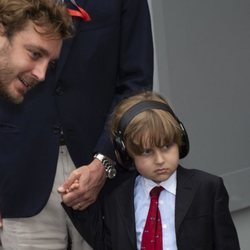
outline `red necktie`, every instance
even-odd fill
[[[158,206],[158,201],[160,193],[163,189],[161,186],[155,186],[150,192],[151,200],[147,218],[142,236],[141,250],[161,250],[163,249],[162,244],[162,229],[160,212]]]

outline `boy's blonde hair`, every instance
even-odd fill
[[[28,21],[31,21],[39,27],[46,28],[43,31],[43,35],[54,38],[59,39],[65,39],[71,37],[73,33],[73,24],[72,19],[67,10],[64,4],[57,0],[0,0],[0,23],[4,28],[5,35],[10,38],[16,33],[23,30]]]
[[[180,148],[182,141],[182,135],[180,126],[176,119],[168,112],[164,110],[158,109],[148,109],[136,115],[128,124],[125,129],[122,139],[125,144],[127,152],[130,157],[141,154],[145,148],[160,147],[166,145],[170,145],[176,143]],[[128,98],[122,101],[115,109],[112,116],[111,123],[111,133],[113,138],[115,138],[119,123],[124,113],[133,106],[138,103],[142,101],[146,101],[150,100],[160,102],[169,105],[167,101],[163,97],[156,93],[148,91]]]

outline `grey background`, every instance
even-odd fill
[[[250,198],[249,194],[250,166],[249,153],[250,137],[249,133],[250,127],[250,88],[249,84],[250,80],[250,1],[237,0],[149,0],[152,15],[155,49],[155,70],[154,89],[169,99],[180,120],[184,123],[189,135],[191,143],[190,155],[181,162],[185,167],[202,169],[208,172],[222,176],[230,196],[230,208],[239,236],[242,250],[250,250]]]

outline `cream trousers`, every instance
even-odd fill
[[[64,181],[70,173],[75,167],[71,159],[66,146],[60,146],[56,176],[51,194],[47,204],[40,213],[32,217],[27,218],[3,219],[3,227],[0,231],[1,239],[4,250],[36,250],[40,249],[49,250],[67,250],[68,236],[70,236],[72,243],[71,250],[90,250],[92,249],[76,230],[61,206],[61,196],[58,194],[57,189]]]

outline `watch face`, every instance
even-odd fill
[[[107,172],[107,177],[110,179],[114,178],[116,175],[116,170],[113,166],[112,168],[109,168]]]

